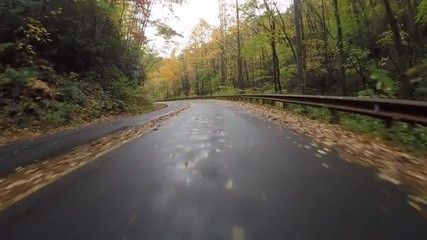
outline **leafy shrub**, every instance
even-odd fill
[[[371,73],[370,77],[375,83],[375,89],[368,89],[360,91],[358,94],[359,97],[385,97],[389,98],[394,96],[396,86],[394,85],[395,81],[390,77],[390,73],[388,70],[382,69],[374,69]]]
[[[266,84],[263,84],[262,88],[262,92],[265,93],[275,93],[274,90],[274,83],[272,81],[274,80],[269,80],[271,81],[264,83]]]
[[[0,74],[0,96],[2,97],[15,99],[19,97],[30,83],[31,81],[36,79],[36,74],[33,69],[27,68],[14,69],[12,68],[7,68],[4,72]]]
[[[235,88],[232,86],[219,86],[219,89],[212,95],[230,95],[237,94],[239,90]]]
[[[77,87],[73,85],[70,85],[65,87],[60,90],[60,100],[66,102],[82,105],[86,102],[87,98],[85,94]]]
[[[41,118],[41,120],[49,124],[61,124],[71,122],[74,110],[75,107],[71,104],[67,103],[63,103],[55,101],[46,101],[45,103],[47,108],[45,113],[44,114]]]

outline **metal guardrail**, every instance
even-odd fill
[[[382,119],[390,123],[393,121],[399,121],[418,124],[427,125],[427,102],[419,101],[391,99],[369,98],[346,97],[326,96],[300,95],[263,94],[243,94],[239,95],[205,96],[174,99],[169,99],[164,101],[183,100],[206,99],[248,100],[251,101],[261,101],[263,104],[268,103],[282,102],[285,108],[287,103],[309,106],[322,107],[331,110],[331,114],[336,121],[338,117],[337,111],[341,111],[369,116]]]

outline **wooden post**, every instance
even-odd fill
[[[282,105],[283,109],[286,109],[286,102],[282,102]]]
[[[330,120],[329,122],[333,124],[339,124],[340,122],[340,116],[338,111],[334,109],[330,109]]]
[[[393,127],[394,122],[392,118],[387,118],[385,119],[384,120],[384,121],[387,133],[386,134],[386,139],[388,140],[392,140],[394,138],[394,134]]]

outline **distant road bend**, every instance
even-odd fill
[[[310,145],[311,139],[280,128],[274,123],[260,119],[234,107],[210,101],[191,101],[196,106],[157,129],[100,157],[95,161],[75,171],[0,212],[0,239],[11,240],[82,239],[173,240],[177,239],[192,240],[344,240],[374,239],[378,240],[427,239],[427,222],[406,201],[406,194],[390,183],[377,181],[374,170],[354,165],[343,160],[334,153],[328,153],[325,158],[327,165],[315,157],[316,149],[301,148],[296,145]],[[172,110],[183,106],[184,102],[171,102],[169,108],[130,119],[96,125],[81,129],[60,133],[31,141],[0,148],[0,157],[14,160],[8,165],[0,161],[0,173],[5,173],[18,164],[57,154],[129,125],[136,125]]]
[[[139,125],[154,119],[171,111],[177,110],[183,107],[183,102],[169,102],[167,107],[161,110],[138,116],[124,119],[109,121],[76,129],[60,132],[33,140],[20,142],[2,147],[0,147],[0,176],[13,172],[16,168],[27,165],[35,161],[39,161],[52,158],[72,149],[79,146],[129,126]]]

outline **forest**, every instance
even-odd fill
[[[426,34],[427,12],[427,0],[218,0],[219,24],[214,25],[201,18],[183,47],[178,47],[167,57],[150,47],[146,32],[148,27],[156,29],[158,38],[171,39],[183,36],[166,23],[152,18],[153,5],[161,5],[168,11],[173,11],[174,6],[185,4],[185,0],[4,0],[0,3],[0,122],[1,130],[53,127],[126,114],[134,114],[151,109],[153,101],[169,98],[190,96],[244,93],[273,93],[397,98],[419,100],[427,100],[427,81],[426,43],[422,40]]]
[[[156,89],[154,97],[159,99],[180,96],[242,93],[274,93],[397,98],[423,100],[427,99],[426,68],[425,58],[426,46],[424,39],[426,33],[427,11],[427,1],[423,0],[296,0],[292,1],[270,0],[224,1],[218,1],[220,10],[219,18],[220,22],[219,26],[214,26],[202,19],[193,30],[187,45],[181,52],[159,62],[146,87],[150,89]]]
[[[2,131],[14,129],[53,127],[74,123],[89,122],[95,119],[127,113],[137,113],[152,107],[142,90],[145,78],[145,59],[151,59],[156,54],[147,48],[145,32],[149,24],[166,32],[168,28],[160,23],[150,23],[150,11],[155,2],[143,0],[3,0],[0,3],[0,109],[0,125]],[[156,1],[156,3],[165,5],[179,3],[180,0]]]

